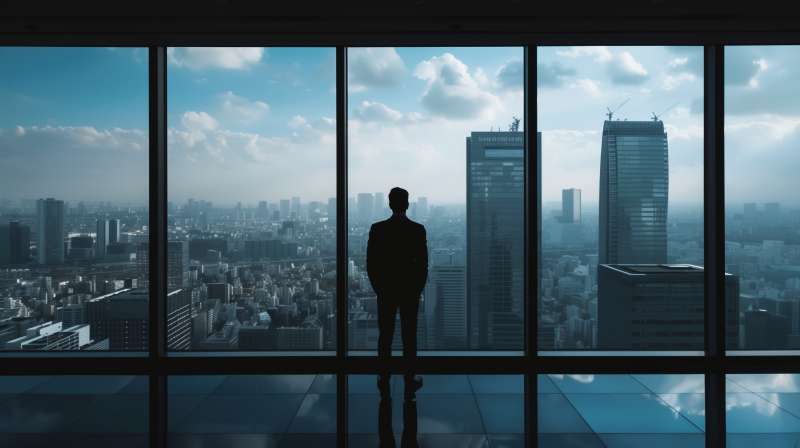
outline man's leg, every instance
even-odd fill
[[[413,380],[414,376],[414,367],[416,362],[417,352],[417,327],[418,321],[419,299],[415,300],[409,300],[406,297],[404,302],[400,304],[401,334],[403,345],[403,352],[404,362],[407,366],[404,373],[406,382]]]
[[[398,306],[396,298],[391,296],[386,296],[377,298],[379,339],[378,340],[378,353],[379,373],[386,382],[391,374],[388,367],[389,363],[388,357],[391,357],[391,348],[395,327],[395,323]]]

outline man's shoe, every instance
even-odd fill
[[[405,380],[405,398],[416,398],[415,392],[420,389],[423,385],[423,378],[420,376],[416,376],[409,380]]]

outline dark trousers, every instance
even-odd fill
[[[417,352],[417,340],[416,336],[419,305],[419,294],[396,295],[381,295],[377,299],[379,336],[378,341],[378,354],[380,369],[380,375],[387,379],[390,375],[388,364],[388,359],[391,355],[391,349],[398,308],[400,313],[401,334],[403,346],[403,355],[406,366],[404,374],[407,382],[414,378],[413,369]]]

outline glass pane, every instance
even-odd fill
[[[800,377],[796,374],[727,374],[726,379],[726,411],[727,447],[765,448],[770,447],[792,447],[800,443],[800,383]]]
[[[335,447],[337,422],[336,407],[336,375],[218,375],[168,376],[167,421],[168,445],[172,447],[206,446],[259,447],[293,446]]]
[[[796,88],[797,60],[800,55],[800,46],[725,47],[725,260],[726,280],[727,348],[734,350],[800,350],[800,334],[798,328],[798,311],[800,307],[800,205],[796,193],[799,185],[797,174],[800,112],[797,101],[800,94]]]
[[[524,447],[524,375],[422,375],[422,386],[411,391],[407,386],[403,375],[388,375],[384,381],[376,381],[376,375],[348,375],[348,436],[351,446],[398,446],[520,447]]]
[[[393,350],[403,348],[400,331],[405,313],[418,350],[523,350],[524,297],[524,130],[520,126],[524,105],[522,47],[506,48],[353,48],[348,52],[349,182],[349,260],[348,325],[350,350],[377,350],[381,326]],[[395,186],[407,191],[408,199],[397,197],[396,202],[390,193]],[[385,323],[379,326],[379,313],[385,316]]]
[[[697,353],[704,349],[703,157],[703,47],[538,47],[537,52],[537,90],[540,170],[539,201],[540,231],[538,319],[538,350],[633,350],[662,351],[693,350]]]
[[[538,375],[538,447],[565,447],[570,446],[593,447],[628,446],[668,447],[681,446],[701,448],[705,446],[705,396],[703,375]]]
[[[335,49],[326,48],[168,48],[168,218],[169,222],[168,265],[168,345],[171,350],[329,350],[335,348],[336,249],[335,230],[336,159],[335,110]]]
[[[0,447],[44,447],[48,448],[69,447],[123,446],[132,448],[149,447],[149,376],[65,375],[49,376],[0,376]]]
[[[0,301],[0,350],[149,350],[149,295],[143,277],[148,271],[139,269],[139,250],[147,252],[149,217],[148,48],[27,48],[0,47],[0,176]]]

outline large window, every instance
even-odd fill
[[[699,47],[539,47],[537,65],[537,101],[540,138],[540,222],[538,350],[700,350],[704,349],[703,114],[703,49]]]
[[[168,348],[175,350],[326,350],[335,349],[336,225],[336,143],[334,49],[324,48],[168,48],[168,202],[169,240],[167,244]]]
[[[798,72],[795,62],[800,55],[800,46],[743,46],[725,48],[725,266],[726,273],[726,306],[728,310],[728,348],[734,350],[775,350],[800,349],[800,333],[798,329],[800,302],[800,204],[796,192],[800,184],[797,175],[798,153],[800,110],[795,80]]]
[[[421,296],[417,324],[418,349],[430,350],[522,350],[524,346],[524,188],[525,162],[522,120],[524,108],[523,49],[519,47],[499,48],[354,48],[348,50],[348,154],[349,172],[348,313],[349,349],[377,349],[378,323],[377,313],[381,300],[372,289],[365,267],[370,226],[392,216],[388,198],[391,188],[400,187],[409,191],[408,218],[425,226],[429,256],[428,279]],[[392,348],[401,349],[399,312]]]
[[[137,258],[142,251],[147,252],[149,219],[148,193],[149,145],[148,120],[148,48],[72,48],[4,47],[0,51],[0,204],[0,350],[29,351],[71,350],[145,350],[149,348],[149,295],[146,284],[147,258]]]

